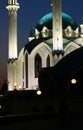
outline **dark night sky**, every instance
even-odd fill
[[[51,5],[50,7],[51,0],[22,0],[18,0],[18,2],[20,5],[20,10],[18,12],[18,45],[19,51],[28,41],[28,39],[29,33],[32,27],[34,27],[41,17],[45,15],[47,13],[51,12]],[[0,0],[0,18],[1,16],[0,25],[0,87],[2,82],[3,82],[6,77],[6,69],[7,63],[6,65],[7,59],[7,51],[8,35],[8,13],[5,7],[7,4],[7,0]],[[63,12],[68,13],[75,21],[78,25],[81,23],[81,19],[83,16],[83,0],[62,0],[62,8]]]

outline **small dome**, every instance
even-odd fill
[[[45,26],[50,30],[52,30],[52,13],[49,13],[47,14],[40,19],[35,28],[39,30],[37,31],[41,31],[44,26]],[[72,17],[65,13],[62,13],[62,23],[63,29],[65,29],[69,26],[71,26],[71,27],[74,31],[77,27],[77,25],[72,18]],[[30,37],[32,35],[33,37],[33,34],[34,36],[33,31],[34,33],[33,28],[30,33]]]

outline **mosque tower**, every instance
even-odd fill
[[[80,35],[83,39],[83,16],[82,18],[82,22],[80,26]]]
[[[8,85],[9,90],[12,90],[13,84],[16,84],[16,75],[15,77],[16,73],[16,69],[15,65],[16,67],[16,62],[15,62],[17,58],[17,12],[20,7],[18,3],[17,4],[17,0],[8,0],[8,5],[6,6],[6,10],[7,8],[9,15],[8,13],[9,19],[8,18],[9,22],[9,36],[8,41],[9,39],[8,44],[8,75],[9,87]]]
[[[9,47],[8,50],[9,48],[8,54],[9,52],[8,57],[9,59],[13,59],[17,58],[17,12],[19,8],[19,3],[18,5],[17,0],[8,0],[8,5],[5,7],[8,9],[9,15]]]
[[[59,52],[59,53],[63,51],[63,42],[62,38],[63,40],[62,35],[62,5],[61,0],[52,0],[52,5],[53,19],[53,52],[56,52],[54,53],[58,52]]]

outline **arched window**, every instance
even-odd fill
[[[35,57],[35,78],[38,78],[39,74],[39,72],[42,66],[42,62],[41,58],[39,54],[38,53]]]
[[[26,81],[25,80],[26,84],[26,88],[28,88],[28,57],[26,52],[25,59],[25,75],[26,75],[25,79]]]
[[[48,54],[47,59],[47,67],[50,67],[50,56]]]

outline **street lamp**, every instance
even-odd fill
[[[75,79],[71,79],[71,83],[74,84],[78,83],[77,82],[77,80]]]
[[[37,95],[41,95],[42,91],[41,93],[41,90],[37,89],[39,90],[36,91]]]

